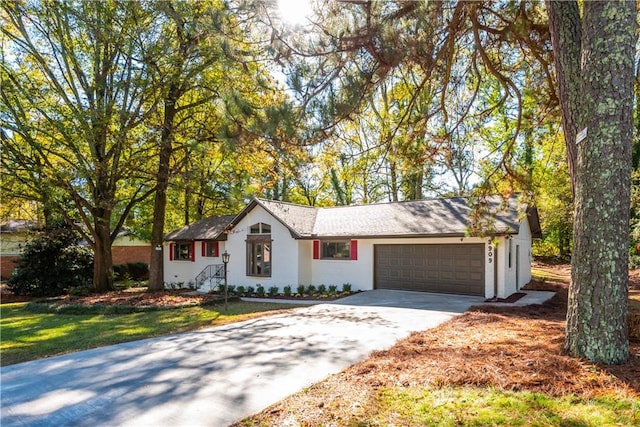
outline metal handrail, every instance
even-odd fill
[[[210,279],[216,279],[216,285],[219,285],[224,279],[224,264],[212,264],[206,266],[194,279],[196,289],[200,289],[205,282]]]

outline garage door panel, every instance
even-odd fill
[[[450,244],[436,245],[418,244],[416,245],[375,245],[375,287],[379,289],[398,289],[478,295],[484,295],[484,244]]]

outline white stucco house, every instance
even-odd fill
[[[531,280],[531,239],[541,237],[540,223],[536,209],[518,206],[517,196],[505,201],[496,196],[485,200],[490,233],[485,237],[470,237],[468,232],[472,211],[469,198],[443,198],[414,201],[340,207],[318,208],[255,198],[236,216],[211,217],[171,232],[165,236],[164,279],[166,283],[193,283],[199,287],[213,284],[206,278],[220,272],[223,252],[229,252],[228,281],[230,285],[276,287],[304,285],[334,285],[351,284],[353,290],[394,289],[462,294],[504,298],[515,292]]]

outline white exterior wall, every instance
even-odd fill
[[[498,297],[505,298],[519,290],[531,280],[531,265],[532,257],[531,253],[532,241],[528,220],[525,217],[521,222],[518,234],[500,238],[498,248]],[[509,260],[509,254],[511,251],[511,263]]]
[[[220,256],[216,257],[202,257],[202,246],[206,242],[195,241],[195,261],[181,260],[170,260],[170,245],[168,241],[164,245],[164,282],[168,284],[181,282],[186,286],[195,279],[196,276],[207,266],[211,264],[222,264],[222,259]],[[219,254],[224,253],[226,245],[224,241],[219,241]]]
[[[298,266],[298,280],[296,284],[302,284],[307,285],[313,283],[313,244],[312,240],[297,240],[299,253]]]
[[[335,285],[340,289],[344,283],[350,283],[353,290],[372,290],[374,285],[374,244],[483,244],[485,248],[485,297],[507,297],[529,282],[531,278],[531,235],[527,218],[522,220],[518,234],[509,237],[489,238],[415,238],[357,239],[358,260],[341,260],[313,259],[313,240],[297,240],[292,237],[289,229],[258,205],[242,219],[230,233],[226,242],[219,242],[220,255],[226,250],[230,255],[230,262],[228,266],[228,280],[230,285],[256,286],[260,284],[267,290],[272,286],[277,286],[282,291],[283,286],[290,285],[295,289],[298,284]],[[250,226],[257,223],[265,223],[271,225],[272,254],[271,277],[246,276],[246,240]],[[169,261],[169,245],[165,244],[164,280],[168,283],[182,282],[186,285],[209,264],[222,264],[221,257],[207,258],[201,256],[201,246],[204,242],[195,242],[195,262],[187,261]],[[511,263],[509,267],[509,240],[512,244]]]
[[[358,239],[358,260],[313,260],[313,279],[312,283],[317,286],[321,284],[330,285],[337,285],[340,290],[343,283],[350,283],[353,290],[372,290],[374,285],[374,245],[381,244],[459,244],[463,243],[474,244],[485,244],[485,295],[493,296],[494,283],[493,279],[494,275],[492,264],[489,263],[488,239],[477,238],[397,238],[395,239]]]
[[[283,286],[288,285],[295,287],[299,281],[299,258],[298,241],[292,238],[290,231],[280,222],[272,216],[260,206],[256,206],[236,225],[228,236],[226,247],[230,257],[228,268],[228,280],[230,285],[254,286],[254,288],[260,283],[267,291],[270,286],[278,286],[281,291]],[[250,226],[257,223],[264,223],[271,226],[271,238],[272,242],[271,255],[271,277],[246,276],[246,241]]]

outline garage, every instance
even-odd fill
[[[374,280],[376,289],[389,289],[448,293],[485,296],[485,263],[484,244],[381,244],[374,246]]]

